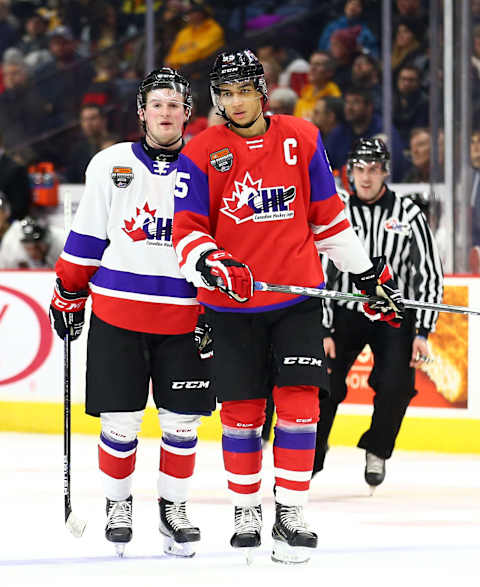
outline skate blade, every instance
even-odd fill
[[[254,547],[250,548],[249,547],[242,549],[245,551],[244,553],[247,566],[252,566],[253,563],[258,549],[258,547]]]
[[[119,558],[123,558],[124,557],[125,547],[125,543],[115,543],[115,549],[116,553]]]
[[[271,561],[289,565],[300,564],[305,564],[310,560],[312,548],[304,547],[293,547],[282,541],[274,540],[273,551],[272,550]]]
[[[192,558],[196,553],[191,542],[179,543],[175,542],[172,537],[164,537],[164,546],[163,544],[164,553],[170,556],[185,558]]]

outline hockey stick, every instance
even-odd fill
[[[381,298],[371,297],[361,294],[340,292],[309,287],[272,284],[255,280],[253,288],[257,291],[265,291],[308,296],[311,297],[317,297],[336,300],[372,303],[379,301],[385,301]],[[476,310],[468,307],[439,304],[404,299],[403,303],[406,308],[420,309],[480,316],[480,310]]]
[[[86,526],[86,522],[79,519],[73,514],[71,504],[71,380],[70,376],[71,370],[71,356],[70,352],[71,346],[70,334],[66,333],[64,340],[64,494],[65,522],[66,526],[75,537],[81,537]]]
[[[65,519],[65,525],[76,538],[81,537],[86,526],[86,522],[79,519],[73,514],[71,504],[71,345],[70,334],[66,333],[64,340],[64,497]],[[66,192],[64,198],[64,226],[67,237],[71,222],[71,204],[70,193]],[[70,314],[68,314],[69,319],[74,317]]]

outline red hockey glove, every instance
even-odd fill
[[[63,339],[68,332],[72,341],[80,336],[84,323],[84,309],[88,295],[88,291],[84,290],[77,292],[69,292],[64,289],[60,279],[57,277],[49,312],[52,327],[57,333],[60,338]]]
[[[363,309],[368,318],[374,321],[376,320],[385,321],[391,326],[397,328],[399,327],[404,316],[404,307],[401,294],[396,283],[393,279],[384,256],[372,258],[373,268],[359,275],[352,275],[353,280],[357,288],[364,294],[383,298],[385,301],[374,302],[369,304],[363,303]]]
[[[246,302],[253,296],[254,286],[254,282],[252,274],[248,266],[234,259],[231,254],[223,250],[215,249],[206,252],[202,254],[196,265],[196,269],[201,273],[202,278],[207,285],[216,287],[236,301],[242,303]]]

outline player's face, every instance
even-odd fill
[[[387,174],[384,170],[381,162],[362,162],[360,163],[356,163],[353,167],[352,174],[357,196],[366,203],[375,203],[383,193],[383,187]]]
[[[220,96],[219,100],[225,111],[228,117],[236,123],[242,125],[248,124],[256,119],[262,110],[261,95],[255,88],[253,82],[248,81],[229,84],[222,84],[220,87]]]
[[[155,89],[147,94],[146,106],[140,113],[141,119],[145,121],[147,129],[147,142],[154,142],[160,145],[170,143],[181,135],[183,131],[183,126],[187,119],[185,109],[183,96],[179,93],[167,88]],[[154,147],[157,145],[150,145]]]

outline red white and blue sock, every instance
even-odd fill
[[[231,428],[223,425],[222,446],[225,470],[227,475],[228,487],[234,506],[252,506],[261,504],[260,494],[262,459],[261,427],[247,430]]]
[[[99,439],[98,450],[99,467],[106,497],[112,500],[118,501],[127,499],[131,495],[132,477],[135,469],[136,453],[138,442],[136,438],[131,441],[121,442],[112,439],[102,432]]]
[[[273,449],[276,492],[276,501],[285,505],[306,505],[314,461],[316,438],[316,424],[299,425],[278,421],[274,431],[275,432]]]
[[[194,471],[196,454],[197,437],[191,438],[183,438],[179,436],[164,433],[162,437],[160,452],[160,461],[158,483],[158,495],[170,501],[177,502],[182,502],[187,500],[190,481]]]

